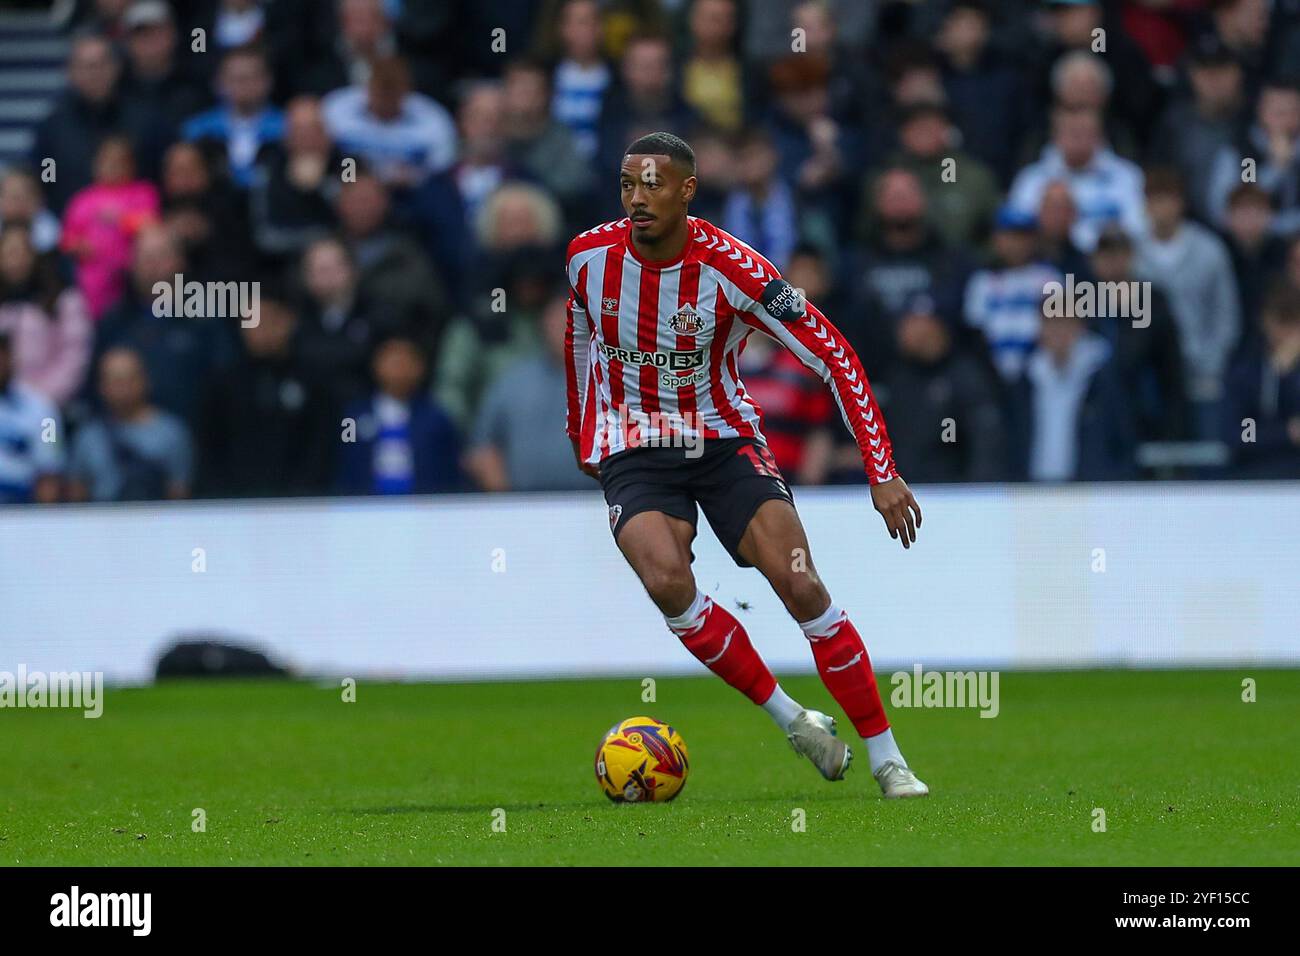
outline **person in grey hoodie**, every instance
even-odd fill
[[[1241,335],[1240,301],[1230,254],[1222,240],[1208,228],[1187,219],[1185,193],[1181,174],[1170,168],[1153,168],[1146,172],[1147,214],[1151,231],[1138,241],[1136,271],[1140,279],[1152,281],[1168,298],[1179,332],[1184,358],[1193,438],[1216,439],[1221,429],[1219,420],[1225,372]]]

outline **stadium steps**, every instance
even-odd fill
[[[65,85],[64,66],[70,45],[57,6],[54,14],[29,11],[0,11],[0,62],[4,67],[0,72],[0,168],[16,163],[27,163],[34,141],[36,127],[52,109],[56,98]]]

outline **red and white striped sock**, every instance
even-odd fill
[[[832,602],[825,612],[814,620],[799,623],[810,643],[818,671],[824,684],[863,738],[871,738],[888,731],[889,725],[864,643],[845,612]]]
[[[752,644],[744,628],[736,618],[698,590],[695,599],[686,611],[675,617],[665,617],[668,626],[694,656],[730,685],[743,693],[755,704],[762,705],[771,697],[776,686],[776,680]]]

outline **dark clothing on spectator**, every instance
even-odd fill
[[[1137,436],[1140,441],[1178,441],[1188,437],[1189,417],[1184,365],[1178,328],[1163,294],[1152,287],[1150,301],[1149,326],[1135,328],[1130,316],[1100,316],[1093,321],[1092,327],[1110,342],[1115,351],[1116,368],[1125,387],[1127,401],[1132,409]]]
[[[313,239],[334,229],[338,223],[334,208],[340,186],[338,172],[342,167],[343,156],[335,149],[327,159],[322,177],[314,188],[302,189],[288,175],[289,154],[280,143],[263,146],[250,178],[248,208],[253,245],[269,266],[286,265],[299,255]]]
[[[1300,479],[1300,448],[1290,438],[1287,424],[1300,418],[1300,365],[1294,365],[1286,372],[1280,374],[1260,343],[1246,352],[1230,371],[1226,387],[1227,414],[1223,434],[1234,459],[1233,476],[1241,478],[1272,479]],[[1248,440],[1249,430],[1253,430],[1253,440]]]
[[[333,471],[333,453],[342,430],[327,391],[295,357],[269,358],[249,355],[215,377],[204,401],[198,435],[200,463],[198,494],[210,497],[317,495],[329,492]]]
[[[156,180],[159,173],[161,156],[170,141],[165,123],[141,105],[115,96],[102,104],[91,104],[71,89],[62,95],[53,110],[37,127],[31,157],[32,166],[39,172],[45,159],[54,159],[56,174],[52,181],[42,184],[49,207],[61,215],[71,196],[92,182],[95,155],[102,140],[110,133],[121,133],[128,136],[133,146],[138,172],[141,178]]]
[[[97,326],[92,368],[98,368],[100,357],[110,348],[121,346],[132,348],[142,356],[150,382],[152,403],[178,416],[190,426],[196,422],[204,387],[214,372],[229,365],[234,357],[234,334],[238,319],[198,318],[155,316],[151,302],[129,291],[122,301],[107,313]],[[93,382],[87,381],[88,392]]]
[[[907,359],[900,360],[875,390],[886,418],[896,460],[903,463],[909,483],[968,482],[992,482],[1006,479],[1006,438],[998,387],[985,366],[962,353],[952,351],[934,365]]]

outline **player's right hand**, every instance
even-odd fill
[[[916,530],[921,524],[921,512],[914,496],[901,477],[897,477],[871,486],[871,493],[875,509],[880,513],[892,537],[897,540],[901,538],[901,544],[906,550],[916,539]]]

